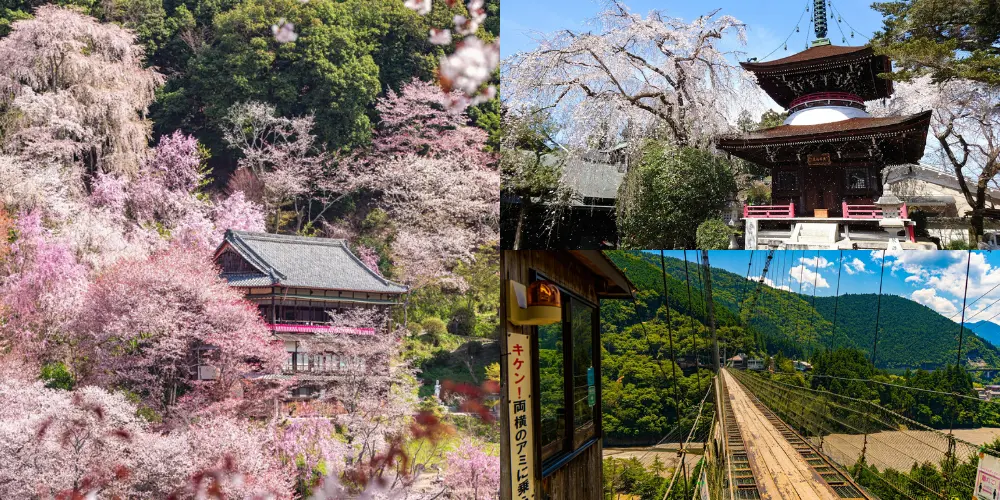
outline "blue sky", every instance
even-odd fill
[[[967,321],[991,321],[1000,324],[1000,252],[983,252],[947,251],[930,252],[916,251],[886,253],[883,287],[883,293],[902,296],[923,304],[956,321],[960,320],[967,264],[969,269]],[[882,252],[860,251],[777,251],[766,277],[770,285],[812,295],[814,282],[816,296],[834,296],[836,291],[838,272],[838,259],[843,256],[843,266],[840,272],[840,293],[878,293]],[[711,251],[709,257],[711,265],[746,277],[751,251]],[[759,277],[767,255],[767,251],[757,251],[753,253],[753,262],[750,275]],[[666,251],[665,255],[681,259],[684,254],[679,251]],[[694,262],[695,252],[688,251],[688,260]]]
[[[813,0],[786,1],[710,0],[706,2],[667,0],[629,0],[625,2],[633,12],[645,15],[652,9],[658,9],[670,16],[690,20],[716,9],[721,9],[720,13],[731,15],[748,25],[748,44],[744,49],[749,57],[759,57],[762,61],[767,54],[778,48],[769,59],[776,59],[804,49],[807,35],[811,34],[807,24],[811,13],[803,16],[806,6],[812,7]],[[600,10],[604,0],[504,0],[501,15],[502,57],[534,48],[533,33],[549,33],[561,29],[584,31],[589,29],[588,23]],[[834,13],[839,12],[845,22],[841,24],[847,36],[847,43],[842,43],[836,20],[830,25],[830,38],[836,45],[863,45],[868,37],[881,27],[881,16],[870,8],[872,0],[833,0]],[[783,42],[795,29],[797,22],[801,30],[789,39],[787,53],[783,49]],[[850,39],[848,23],[857,31],[854,39]]]

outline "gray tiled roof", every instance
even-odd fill
[[[245,287],[278,285],[287,287],[361,291],[383,293],[405,293],[407,288],[377,275],[363,264],[348,248],[344,240],[228,230],[218,251],[228,245],[262,273],[258,274],[252,273],[223,275],[231,285]]]

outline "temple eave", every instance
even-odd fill
[[[716,142],[719,148],[725,150],[737,150],[763,148],[770,146],[854,141],[860,139],[869,139],[904,138],[908,141],[924,143],[932,111],[929,110],[918,114],[893,118],[854,118],[842,121],[816,125],[784,125],[751,133],[746,135],[721,138]]]

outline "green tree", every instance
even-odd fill
[[[567,158],[563,153],[554,151],[558,147],[551,138],[557,133],[557,126],[547,113],[537,111],[517,115],[508,112],[503,118],[500,162],[501,172],[501,193],[518,200],[517,208],[510,210],[503,210],[500,215],[504,219],[512,219],[506,224],[515,225],[514,240],[504,248],[521,249],[528,215],[535,206],[558,206],[567,204],[574,194],[561,184],[563,165]]]
[[[154,59],[176,64],[180,71],[161,92],[153,114],[159,133],[180,129],[193,132],[218,155],[224,150],[219,123],[234,103],[256,100],[273,104],[282,116],[315,116],[316,132],[322,142],[335,149],[368,143],[376,117],[374,100],[388,88],[398,89],[414,77],[431,80],[439,58],[448,48],[428,43],[429,28],[448,26],[453,15],[467,12],[460,1],[450,8],[446,2],[434,2],[434,11],[423,17],[396,0],[313,0],[307,3],[296,0],[204,0],[187,2],[175,8],[167,23],[175,30],[174,42],[167,42],[169,53],[159,52]],[[280,43],[273,37],[272,28],[281,18],[293,24],[298,37],[294,42]]]
[[[697,228],[696,233],[696,244],[698,249],[715,250],[725,250],[729,249],[730,243],[730,238],[734,231],[720,219],[709,219],[700,224]]]
[[[920,74],[931,74],[936,82],[960,78],[981,82],[990,85],[1000,85],[1000,3],[994,0],[899,0],[874,3],[872,7],[883,15],[883,29],[873,38],[873,44],[878,52],[889,56],[895,61],[898,72],[884,76],[897,80],[908,80]]]
[[[737,191],[732,164],[724,158],[703,150],[689,147],[676,148],[672,146],[650,141],[644,145],[637,165],[628,172],[619,195],[617,208],[619,231],[623,246],[635,248],[667,248],[692,247],[696,242],[696,227],[705,220],[720,217],[724,208],[734,197]]]

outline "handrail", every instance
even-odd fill
[[[325,324],[304,324],[282,323],[267,323],[266,326],[272,331],[276,333],[325,333],[344,334],[363,335],[372,336],[376,334],[375,328],[360,328],[337,326]]]
[[[743,214],[744,218],[793,218],[795,215],[794,202],[787,205],[744,205],[743,210]]]
[[[882,209],[875,205],[850,205],[846,202],[842,202],[842,209],[843,217],[853,219],[864,219],[868,220],[877,219],[882,219],[883,217]]]

